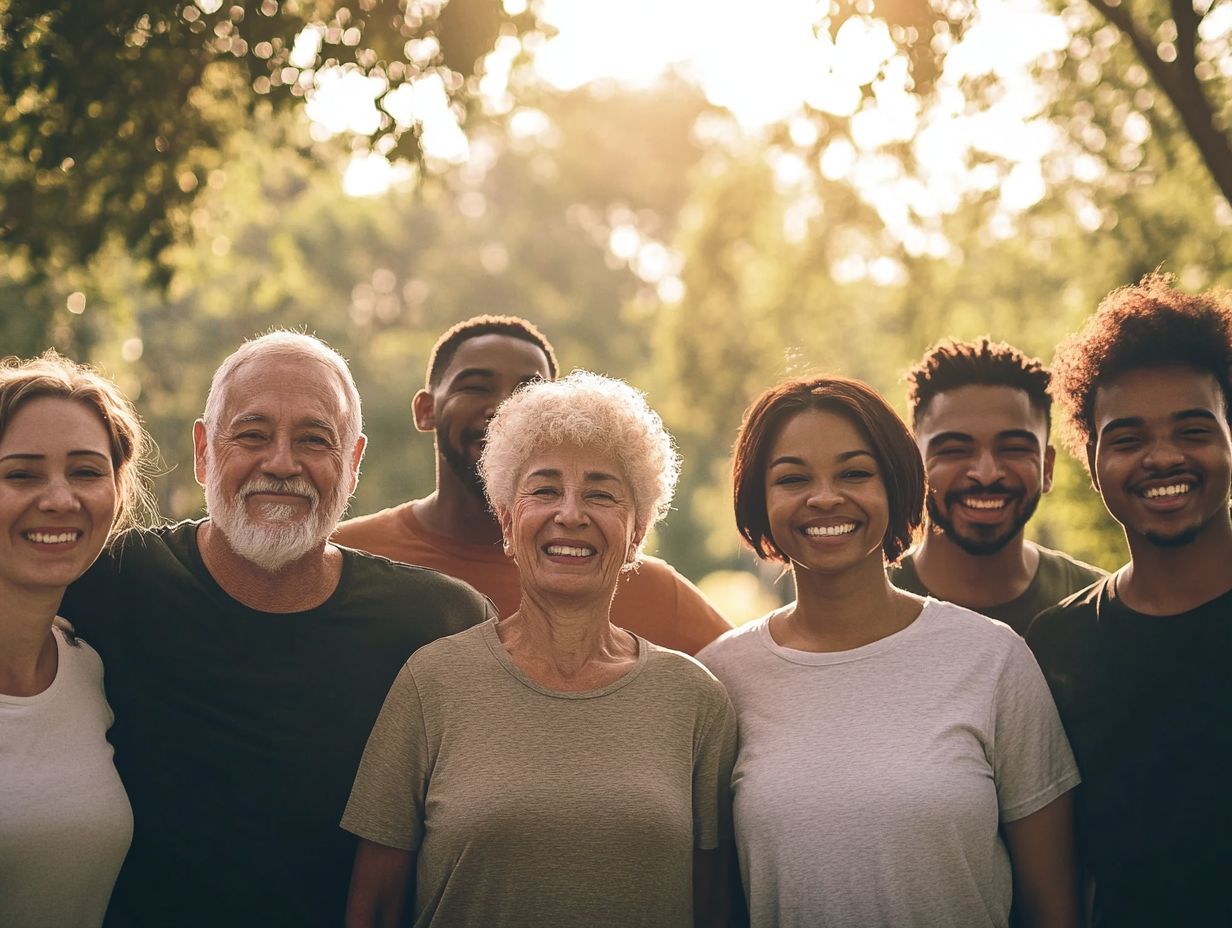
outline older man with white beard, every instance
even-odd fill
[[[117,719],[110,736],[135,815],[134,841],[111,900],[107,926],[341,925],[355,840],[337,826],[364,746],[389,685],[411,652],[431,640],[469,627],[491,614],[488,601],[463,584],[438,574],[335,546],[327,542],[357,482],[364,447],[359,398],[345,361],[315,337],[279,331],[247,342],[219,366],[202,417],[193,426],[196,477],[205,489],[208,518],[129,534],[67,594],[61,611],[104,657],[108,696]]]

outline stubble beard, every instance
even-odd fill
[[[486,500],[486,489],[478,468],[478,461],[450,445],[448,435],[439,427],[436,434],[438,447],[442,456],[451,470],[466,490],[481,500]],[[469,431],[464,431],[462,437],[465,442],[475,434]]]
[[[961,535],[957,530],[954,523],[944,515],[931,493],[926,496],[926,508],[931,524],[941,529],[945,537],[967,554],[978,557],[987,557],[999,553],[1020,533],[1033,516],[1042,497],[1042,490],[1025,503],[1019,516],[1005,532],[990,539],[975,539]],[[949,494],[946,498],[947,506],[961,506],[961,494]]]

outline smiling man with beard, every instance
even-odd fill
[[[1227,924],[1228,836],[1232,829],[1228,771],[1232,766],[1232,555],[1232,437],[1229,430],[1232,354],[1232,293],[1216,292],[1192,296],[1177,291],[1168,275],[1148,275],[1140,284],[1113,291],[1079,334],[1059,347],[1056,363],[1057,397],[1071,420],[1071,448],[1085,462],[1109,512],[1123,527],[1132,559],[1114,575],[1039,616],[1027,637],[1049,682],[1084,779],[1077,793],[1077,832],[1083,861],[1093,882],[1093,928]]]
[[[1025,539],[1023,530],[1051,485],[1055,451],[1048,441],[1050,422],[1049,373],[1041,364],[1010,345],[983,338],[974,342],[944,341],[933,347],[907,376],[910,386],[908,400],[914,431],[926,466],[928,527],[922,543],[889,570],[891,581],[901,588],[958,604],[1000,620],[1023,635],[1036,614],[1105,576],[1101,570]]]
[[[473,585],[492,600],[503,617],[519,608],[521,593],[517,563],[502,550],[500,527],[488,504],[477,468],[487,429],[499,405],[521,385],[537,380],[554,380],[559,372],[555,352],[545,336],[531,323],[517,316],[482,315],[458,323],[440,336],[429,357],[425,386],[413,397],[412,410],[416,430],[435,434],[437,455],[435,490],[428,496],[342,523],[334,537],[336,542],[399,561],[434,568]],[[659,645],[693,654],[731,627],[694,585],[658,557],[642,556],[636,569],[621,576],[612,605],[612,622]]]
[[[134,812],[134,838],[108,909],[107,926],[332,926],[341,925],[355,841],[338,827],[364,745],[390,685],[407,658],[423,644],[482,622],[492,607],[475,591],[443,575],[337,547],[328,540],[355,487],[364,446],[358,393],[344,359],[313,336],[277,331],[246,343],[219,366],[202,417],[193,426],[195,474],[204,487],[208,518],[125,535],[66,595],[61,611],[105,660],[107,696],[117,718],[109,736]]]

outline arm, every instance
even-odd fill
[[[695,849],[693,855],[693,903],[695,928],[737,928],[748,924],[741,887],[736,850],[730,842],[723,842],[718,848],[707,850]]]
[[[403,923],[403,914],[413,886],[415,853],[380,844],[361,838],[358,843],[346,908],[345,921],[346,928],[395,928]]]
[[[1040,809],[1020,819],[1005,823],[1003,829],[1012,864],[1015,908],[1019,924],[1025,928],[1077,928],[1080,924],[1076,862],[1074,849],[1072,789]]]

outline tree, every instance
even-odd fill
[[[285,109],[303,99],[323,72],[341,67],[382,81],[380,125],[367,142],[396,157],[420,159],[418,127],[397,122],[392,104],[400,89],[432,74],[442,75],[459,108],[468,104],[479,58],[491,49],[502,28],[516,35],[534,25],[530,13],[511,20],[499,0],[215,0],[91,0],[0,0],[0,241],[17,269],[37,275],[89,261],[113,235],[130,255],[152,260],[157,279],[165,284],[172,274],[167,249],[188,235],[190,208],[220,163],[228,139],[262,109]]]

